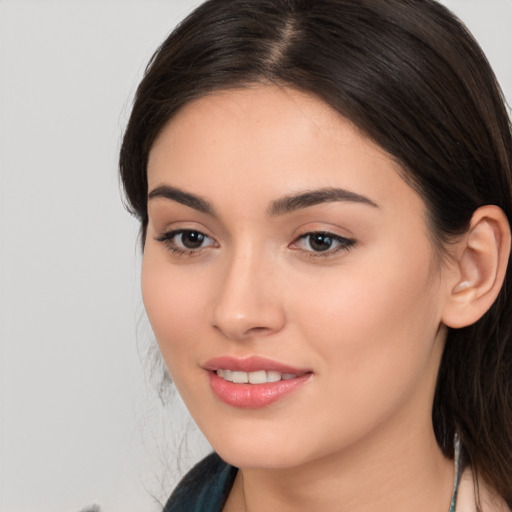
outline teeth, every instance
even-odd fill
[[[266,371],[262,370],[263,371],[248,372],[248,377],[249,383],[254,384],[262,384],[267,382],[267,376]]]
[[[242,384],[250,383],[251,384],[261,384],[275,382],[282,380],[290,380],[296,378],[297,374],[286,373],[282,373],[278,371],[267,371],[261,370],[252,372],[234,371],[222,369],[218,369],[216,372],[218,376],[227,381]]]
[[[232,372],[233,382],[236,383],[248,383],[249,381],[247,372],[235,371]]]
[[[267,382],[276,382],[280,380],[281,380],[281,372],[275,371],[269,371],[267,374]]]
[[[233,382],[232,370],[227,370],[219,369],[216,373],[225,380]]]

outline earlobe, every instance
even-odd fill
[[[474,323],[485,314],[497,297],[504,280],[511,246],[511,233],[507,219],[503,211],[497,206],[488,205],[477,209],[473,215],[469,229],[464,237],[458,244],[454,269],[454,278],[455,284],[450,285],[449,295],[443,311],[442,320],[445,325],[454,328],[462,328]]]

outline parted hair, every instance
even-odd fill
[[[218,90],[241,88],[260,83],[290,87],[315,95],[353,123],[394,158],[399,165],[405,179],[425,200],[433,245],[443,254],[451,241],[467,231],[472,215],[478,207],[488,204],[500,206],[512,225],[512,133],[505,100],[485,55],[463,24],[447,9],[433,0],[210,0],[203,3],[174,30],[155,53],[138,88],[120,152],[120,174],[129,209],[140,219],[143,244],[147,225],[147,166],[149,151],[165,124],[188,102]],[[512,338],[512,268],[509,264],[503,288],[490,310],[476,324],[460,329],[449,329],[440,367],[432,412],[433,427],[439,445],[447,457],[453,457],[453,440],[456,433],[473,470],[493,487],[512,509]]]

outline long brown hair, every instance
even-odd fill
[[[351,121],[389,153],[404,169],[404,177],[422,196],[428,208],[430,229],[440,250],[453,237],[466,231],[473,212],[483,204],[499,205],[512,222],[512,139],[510,122],[501,90],[481,49],[463,25],[448,10],[433,0],[208,0],[181,23],[156,52],[138,89],[120,153],[121,176],[130,210],[141,220],[143,241],[147,222],[147,186],[146,169],[149,151],[164,125],[184,104],[215,90],[247,86],[252,83],[276,83],[314,94]],[[447,457],[453,457],[453,440],[456,432],[475,471],[482,477],[512,506],[512,299],[508,294],[512,284],[512,268],[510,264],[502,291],[491,309],[475,324],[459,330],[449,329],[435,394],[432,416],[437,442]]]

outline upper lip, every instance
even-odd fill
[[[242,358],[238,358],[233,356],[221,356],[209,360],[204,363],[203,368],[209,371],[215,371],[221,369],[235,371],[252,372],[264,370],[267,371],[277,371],[283,373],[288,373],[298,375],[312,372],[310,370],[302,368],[297,368],[269,359],[259,356],[251,356]]]

